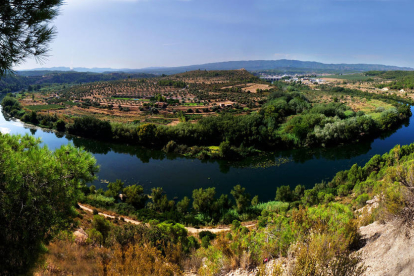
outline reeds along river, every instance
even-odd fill
[[[94,186],[106,188],[106,181],[124,180],[127,185],[138,183],[144,187],[148,193],[152,187],[162,187],[167,193],[170,198],[187,196],[191,197],[193,189],[200,188],[216,187],[217,194],[229,193],[233,186],[239,184],[247,189],[251,195],[259,195],[259,201],[274,200],[277,186],[286,185],[295,186],[300,183],[308,188],[323,181],[330,181],[337,171],[349,169],[355,162],[363,166],[374,154],[383,154],[398,144],[404,145],[414,142],[414,127],[411,122],[412,118],[397,129],[384,134],[381,138],[354,144],[324,149],[306,149],[283,151],[266,157],[261,160],[247,160],[242,163],[233,164],[225,161],[204,161],[172,155],[167,155],[160,151],[144,149],[140,147],[100,142],[87,139],[74,137],[27,125],[21,122],[8,117],[1,112],[0,117],[0,129],[1,133],[22,134],[28,133],[42,139],[43,143],[52,150],[70,142],[92,153],[100,166],[99,179],[95,181]]]

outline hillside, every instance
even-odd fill
[[[239,61],[235,61],[219,62],[195,65],[172,67],[155,67],[136,69],[130,69],[92,68],[74,68],[75,71],[84,72],[114,72],[118,71],[123,72],[142,72],[156,74],[174,74],[196,70],[234,70],[243,68],[250,71],[278,70],[282,72],[286,71],[287,72],[320,72],[336,73],[341,72],[360,72],[374,70],[414,70],[413,68],[393,66],[374,64],[326,64],[318,62],[309,61],[289,60],[283,59],[281,60],[261,60]],[[35,70],[64,70],[66,71],[70,68],[62,67],[54,67],[56,68],[40,69]]]
[[[14,92],[23,89],[28,89],[29,86],[36,86],[39,90],[41,86],[56,84],[74,84],[87,83],[101,81],[109,81],[120,80],[130,78],[148,78],[155,77],[155,75],[143,73],[99,73],[81,72],[67,71],[69,72],[40,70],[38,71],[20,71],[13,75],[9,75],[0,79],[0,93]]]

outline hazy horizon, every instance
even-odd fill
[[[219,63],[232,62],[240,62],[259,61],[263,61],[261,60],[231,60],[227,61],[220,61],[196,64],[189,64],[174,66],[153,66],[137,68],[130,68],[122,67],[124,68],[104,67],[88,67],[78,66],[74,67],[64,66],[55,66],[51,67],[47,66],[40,66],[31,68],[23,69],[15,69],[19,71],[47,69],[60,68],[69,68],[72,70],[77,68],[94,69],[99,69],[130,70],[139,70],[163,68],[173,68],[177,67],[177,68],[181,67],[194,66]],[[293,60],[291,61],[310,62],[314,62],[321,63],[329,65],[338,65],[343,64],[345,65],[350,64],[373,65],[392,66],[404,68],[410,67],[408,68],[414,69],[414,68],[407,66],[400,66],[392,64],[379,64],[371,63],[373,64],[363,63],[326,63],[313,60],[307,60],[309,61],[301,60]],[[262,60],[264,61],[279,61],[275,59],[268,59],[270,60]],[[278,59],[281,60],[290,60],[288,59]]]

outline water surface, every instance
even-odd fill
[[[149,192],[151,187],[162,187],[166,191],[170,198],[187,196],[191,197],[192,191],[197,188],[215,187],[218,193],[229,193],[233,186],[239,184],[246,188],[253,195],[259,195],[260,201],[274,200],[277,186],[286,185],[294,186],[301,184],[309,188],[322,181],[330,181],[337,171],[349,169],[355,162],[363,166],[373,155],[386,153],[397,144],[405,145],[413,142],[414,127],[411,122],[412,118],[398,129],[385,134],[382,138],[349,145],[325,149],[303,149],[277,152],[271,159],[288,158],[292,161],[274,167],[262,168],[243,167],[224,161],[204,161],[172,155],[167,155],[159,150],[150,150],[134,146],[100,142],[82,138],[74,137],[28,125],[7,116],[0,111],[0,129],[1,133],[22,134],[28,133],[40,138],[49,148],[54,149],[68,143],[83,147],[94,155],[101,169],[98,175],[99,179],[94,182],[95,186],[105,188],[107,184],[101,181],[114,181],[119,178],[129,184],[139,183]]]

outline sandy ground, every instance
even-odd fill
[[[265,90],[270,88],[270,86],[266,84],[259,84],[249,83],[251,84],[247,84],[247,86],[242,88],[242,91],[245,92],[250,91],[252,93],[256,93],[256,90],[259,89]]]
[[[231,230],[230,227],[207,228],[197,228],[199,229],[192,227],[185,227],[189,233],[194,234],[196,234],[202,231],[206,231],[207,230],[213,233],[217,233],[229,231]],[[128,218],[124,216],[118,216],[119,217],[123,217],[125,221],[137,225],[142,223],[142,222]],[[78,202],[79,207],[84,210],[88,212],[92,212],[94,211],[90,208],[86,206],[79,203]],[[106,214],[106,213],[99,212],[98,214],[103,216],[107,218],[111,218],[113,219],[117,216]],[[251,228],[253,227],[257,224],[253,223],[249,223],[251,224],[243,224],[244,227]]]
[[[363,248],[359,250],[365,264],[368,268],[364,276],[392,276],[396,275],[405,276],[410,276],[414,275],[414,232],[412,231],[411,235],[406,235],[407,231],[402,227],[398,221],[394,220],[385,224],[375,222],[367,226],[360,228],[361,234],[367,243]]]

